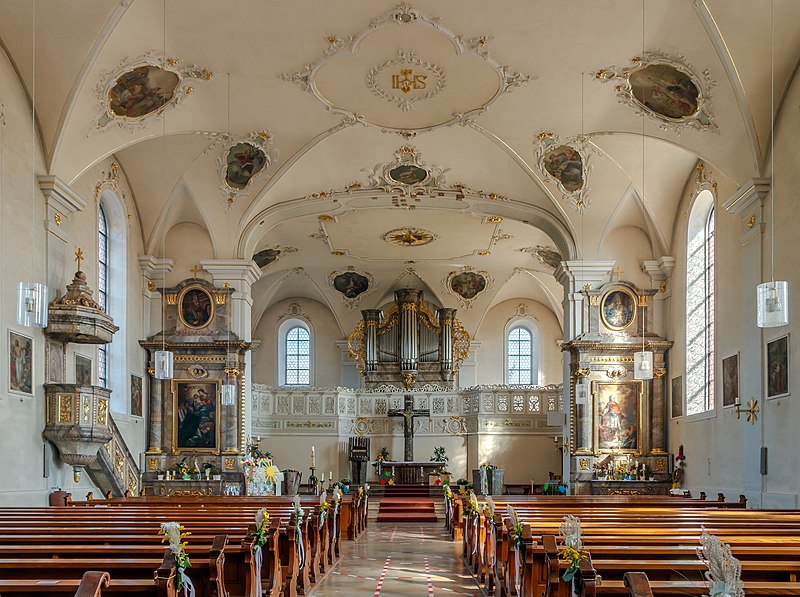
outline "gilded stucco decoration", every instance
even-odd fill
[[[403,247],[409,247],[427,245],[435,240],[439,237],[430,231],[421,228],[411,227],[405,227],[391,230],[383,234],[381,238],[388,243]]]
[[[329,286],[339,293],[348,310],[356,308],[361,298],[373,290],[376,285],[374,278],[371,273],[364,271],[357,271],[354,266],[349,266],[343,270],[332,271],[327,278]]]
[[[324,36],[325,49],[317,60],[295,71],[280,74],[282,80],[295,83],[305,92],[309,93],[329,111],[342,119],[341,127],[357,124],[372,126],[408,137],[422,132],[456,124],[469,125],[503,95],[534,78],[515,71],[489,57],[488,48],[491,38],[484,35],[473,37],[458,35],[444,27],[438,17],[432,17],[406,4],[401,4],[372,20],[366,28],[353,35],[342,36],[334,34]],[[415,102],[435,97],[445,107],[420,124],[410,125],[402,118],[388,124],[380,119],[380,109],[363,99],[338,100],[337,87],[330,83],[351,77],[359,68],[350,68],[348,61],[354,61],[368,73],[365,84],[379,104],[390,102],[396,103],[400,114],[411,114]],[[376,65],[365,63],[370,57],[358,55],[363,43],[371,35],[399,36],[410,44],[420,40],[421,28],[425,28],[425,33],[443,36],[455,51],[455,55],[447,55],[446,64],[427,56],[418,56],[410,49],[403,49],[393,58],[387,57]],[[448,68],[454,74],[444,78]],[[481,78],[479,84],[475,85],[476,76]]]
[[[493,277],[486,271],[477,271],[470,266],[465,266],[459,269],[451,271],[442,283],[449,293],[453,294],[461,305],[466,309],[470,309],[476,299],[493,285]]]
[[[414,50],[401,50],[397,52],[397,57],[383,62],[373,67],[367,74],[367,86],[375,95],[386,101],[396,104],[401,111],[409,111],[415,107],[415,103],[431,99],[440,95],[446,84],[446,77],[442,68],[436,64],[419,60]],[[382,80],[388,76],[388,87]],[[391,74],[390,70],[399,71],[398,74]]]
[[[155,51],[150,51],[135,59],[125,59],[116,68],[102,72],[94,92],[99,102],[98,113],[90,129],[89,134],[103,130],[109,126],[114,125],[131,130],[143,127],[151,119],[160,117],[168,107],[180,105],[188,95],[194,92],[194,85],[200,82],[209,80],[215,75],[211,70],[195,65],[182,65],[180,59],[166,56]]]
[[[122,186],[119,169],[120,170],[119,164],[115,161],[111,161],[107,170],[102,170],[100,179],[95,186],[95,200],[99,200],[103,191],[107,189],[113,191],[124,204],[126,196]]]
[[[590,205],[588,180],[592,167],[590,157],[600,151],[591,144],[586,136],[580,135],[563,140],[557,134],[550,131],[542,131],[536,135],[533,142],[536,166],[543,178],[556,185],[562,195],[562,199],[580,213]]]
[[[236,137],[226,134],[218,136],[218,141],[222,143],[220,154],[217,159],[218,173],[220,181],[220,189],[223,191],[226,211],[230,209],[238,199],[248,194],[252,188],[255,180],[269,170],[278,153],[274,146],[272,133],[268,130],[254,131],[245,137]]]
[[[424,205],[425,198],[448,196],[461,201],[468,195],[491,201],[508,201],[507,197],[494,192],[473,189],[461,183],[449,183],[446,175],[450,169],[437,164],[427,164],[422,158],[422,154],[414,146],[406,144],[394,152],[394,159],[362,170],[367,176],[366,181],[354,181],[341,188],[325,190],[310,194],[304,198],[314,200],[331,199],[338,195],[347,195],[351,196],[373,194],[378,191],[392,196],[392,207],[415,209],[417,205]],[[323,225],[325,220],[320,215]]]
[[[681,55],[671,55],[660,50],[650,50],[632,58],[630,66],[622,67],[612,66],[597,70],[594,78],[604,83],[613,81],[619,102],[632,106],[638,114],[644,114],[660,123],[660,128],[678,133],[685,128],[716,131],[715,117],[711,108],[710,91],[718,84],[711,77],[708,68],[699,73]]]

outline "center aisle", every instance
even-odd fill
[[[314,597],[355,596],[394,597],[398,596],[459,595],[479,597],[481,593],[470,572],[460,558],[460,544],[451,540],[440,524],[384,523],[379,525],[371,524],[365,533],[355,542],[341,542],[342,556],[337,565],[309,594]]]

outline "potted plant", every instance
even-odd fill
[[[446,467],[449,458],[446,454],[445,446],[438,446],[434,448],[434,453],[430,460],[434,462],[440,463],[440,467],[433,473],[429,474],[429,481],[431,485],[436,485],[450,482],[451,474]]]
[[[212,464],[208,462],[204,462],[206,463],[203,463],[204,475],[206,480],[210,480],[213,468],[213,464]]]
[[[342,490],[345,493],[349,493],[350,489],[351,480],[348,478],[342,478],[339,482],[339,486]]]
[[[468,483],[467,479],[463,478],[459,478],[456,482],[456,486],[457,485],[459,490],[465,489],[468,484]]]

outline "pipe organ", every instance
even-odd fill
[[[446,387],[452,387],[455,375],[463,359],[469,354],[470,336],[455,317],[456,310],[451,308],[432,308],[423,299],[421,290],[407,288],[395,291],[395,301],[385,313],[378,309],[362,309],[362,319],[348,338],[350,355],[364,376],[368,386],[387,384],[411,388],[418,384],[436,384]]]

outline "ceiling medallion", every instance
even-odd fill
[[[562,142],[557,134],[549,131],[544,131],[537,134],[533,142],[536,166],[545,179],[555,182],[562,194],[562,198],[578,211],[581,212],[589,206],[588,187],[587,181],[591,170],[590,155],[599,151],[590,143],[587,137],[580,135]]]
[[[711,79],[708,69],[699,73],[681,56],[673,56],[659,50],[651,50],[631,59],[632,67],[607,67],[596,72],[594,77],[602,82],[616,81],[615,89],[620,102],[634,107],[639,114],[643,113],[660,123],[660,128],[678,133],[686,127],[702,130],[718,131],[711,108],[710,91],[717,83]]]
[[[427,165],[422,159],[422,154],[410,145],[405,145],[394,152],[394,161],[361,170],[367,174],[367,182],[352,182],[340,189],[332,189],[307,195],[306,199],[332,198],[337,195],[345,195],[352,196],[356,194],[374,195],[376,191],[399,197],[391,202],[395,207],[414,209],[405,198],[413,198],[415,203],[422,203],[422,196],[433,197],[449,196],[462,201],[467,195],[493,201],[508,201],[507,197],[496,193],[473,189],[461,183],[450,184],[447,180],[445,173],[450,170],[436,164]]]
[[[170,58],[151,50],[133,61],[127,59],[114,69],[101,73],[99,81],[95,89],[96,96],[99,101],[99,111],[89,132],[90,134],[104,129],[108,126],[114,124],[131,130],[142,127],[149,119],[158,117],[170,106],[178,106],[194,89],[193,84],[211,79],[215,74],[208,69],[194,65],[180,66],[180,59]]]
[[[455,295],[461,305],[466,309],[470,309],[478,296],[492,286],[494,280],[489,273],[485,271],[475,271],[471,266],[466,266],[454,271],[451,271],[443,282],[444,286],[451,294]]]
[[[352,309],[356,307],[362,296],[366,295],[376,287],[375,279],[369,272],[361,271],[363,272],[356,271],[353,266],[348,266],[345,270],[335,271],[330,273],[327,278],[329,286],[338,292],[348,309]]]
[[[456,34],[442,26],[439,18],[426,15],[407,4],[401,4],[371,21],[368,27],[353,35],[342,36],[331,34],[324,36],[327,47],[316,61],[292,72],[282,73],[279,78],[298,85],[302,91],[310,93],[330,112],[343,118],[340,127],[361,124],[375,126],[382,130],[408,136],[456,124],[469,125],[503,95],[534,78],[512,70],[489,57],[487,46],[490,38],[486,36],[469,37]],[[343,60],[357,59],[362,43],[368,36],[382,32],[394,26],[419,28],[426,27],[445,37],[455,50],[454,60],[468,62],[465,68],[472,69],[470,78],[464,76],[463,71],[457,63],[455,72],[461,71],[457,83],[448,82],[449,91],[453,94],[453,108],[426,122],[403,126],[402,122],[392,125],[381,123],[378,115],[369,115],[363,106],[343,106],[326,95],[325,86],[326,80],[340,80],[339,76],[319,76],[320,71],[328,67],[342,69]],[[401,111],[410,112],[414,102],[439,95],[446,85],[443,66],[420,61],[410,52],[399,52],[399,57],[363,70],[368,71],[367,84],[373,93],[387,101],[396,102]],[[485,68],[487,74],[493,81],[487,96],[476,100],[473,106],[459,107],[458,99],[464,97],[456,88],[469,92],[469,84],[474,83],[476,68]]]
[[[397,54],[397,58],[388,60],[373,67],[367,74],[367,87],[377,96],[389,102],[396,103],[398,108],[402,111],[408,111],[414,108],[415,103],[433,98],[439,95],[445,87],[446,79],[442,68],[435,64],[423,61],[417,58],[414,50],[405,51],[401,49]]]
[[[235,138],[227,134],[219,136],[219,140],[223,142],[223,149],[217,160],[220,188],[225,193],[226,210],[231,208],[237,199],[245,195],[253,180],[268,170],[273,161],[277,156],[277,151],[273,145],[272,135],[270,131],[251,132],[246,138]]]
[[[425,245],[430,243],[438,238],[435,234],[427,230],[413,227],[403,227],[386,232],[382,237],[383,240],[389,243],[404,247],[419,246]]]

